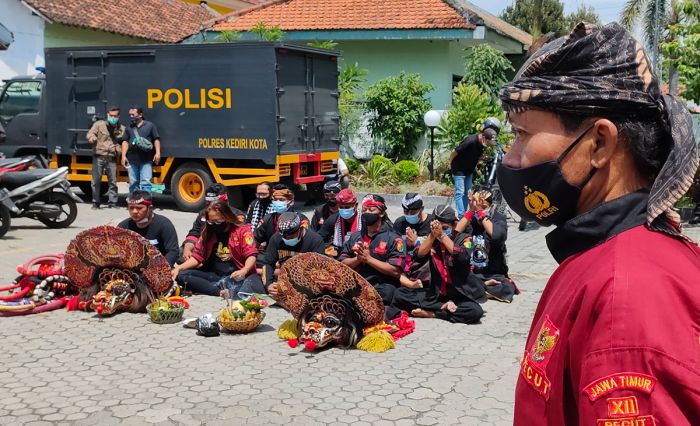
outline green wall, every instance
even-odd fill
[[[88,46],[111,45],[124,45],[154,43],[145,39],[124,36],[107,32],[88,29],[59,24],[47,24],[45,25],[44,38],[44,43],[46,48],[59,47],[73,47]]]
[[[399,74],[403,71],[410,73],[420,73],[422,81],[430,83],[434,86],[434,90],[429,95],[434,108],[443,109],[451,103],[452,76],[449,40],[372,40],[370,41],[343,41],[338,43],[337,49],[343,51],[343,60],[347,63],[358,63],[361,68],[368,70],[367,84],[371,84],[386,77]]]

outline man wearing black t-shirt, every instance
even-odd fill
[[[160,137],[156,126],[151,122],[143,119],[143,110],[139,107],[133,107],[129,109],[130,121],[130,127],[127,128],[126,135],[126,139],[122,144],[122,165],[127,168],[129,177],[129,194],[139,189],[146,191],[151,191],[152,168],[153,164],[157,165],[160,161]],[[140,137],[151,143],[149,148],[147,143],[139,142]]]
[[[496,142],[497,132],[494,128],[486,128],[480,133],[469,135],[454,149],[450,156],[450,162],[451,172],[453,176],[455,188],[454,198],[458,217],[463,217],[469,202],[467,195],[472,184],[473,178],[473,174],[486,146],[491,146]]]
[[[303,226],[301,216],[295,212],[286,212],[279,215],[278,230],[270,239],[265,252],[261,253],[258,258],[258,263],[262,265],[262,276],[263,284],[271,296],[275,297],[278,295],[276,284],[273,284],[274,278],[274,273],[277,266],[281,267],[290,258],[298,254],[312,252],[323,254],[325,245],[323,239],[315,232]]]
[[[178,260],[179,254],[179,248],[177,234],[174,226],[168,218],[154,213],[152,198],[150,192],[138,190],[133,192],[128,196],[127,201],[130,218],[125,220],[118,224],[118,227],[136,232],[147,240],[163,254],[171,266]]]

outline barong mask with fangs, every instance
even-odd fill
[[[144,238],[132,231],[110,226],[101,226],[81,232],[69,245],[64,258],[66,274],[80,290],[79,309],[92,309],[100,315],[109,315],[119,311],[138,312],[146,312],[146,306],[153,298],[163,294],[173,285],[170,273],[170,266],[164,256]]]
[[[362,323],[359,317],[348,303],[342,299],[328,295],[324,295],[309,301],[299,323],[301,342],[314,341],[316,349],[334,344],[338,346],[348,348],[354,346],[361,335],[361,329],[358,333],[358,326]]]

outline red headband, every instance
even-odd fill
[[[341,204],[345,204],[356,203],[357,201],[357,197],[354,191],[350,189],[343,189],[338,193],[336,197],[336,201]]]
[[[363,202],[363,207],[376,207],[381,209],[384,210],[386,209],[386,205],[383,202],[377,201],[370,197],[371,198],[366,198]]]
[[[145,205],[147,206],[152,205],[152,200],[146,200],[142,198],[138,198],[140,199],[131,199],[127,200],[127,204],[140,204]]]

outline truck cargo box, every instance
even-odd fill
[[[338,151],[339,143],[337,92],[337,52],[278,43],[256,42],[240,42],[220,44],[131,46],[90,48],[54,48],[46,50],[47,111],[50,117],[46,123],[48,154],[71,155],[90,155],[90,147],[85,136],[95,118],[104,117],[110,105],[121,107],[123,123],[128,125],[128,107],[137,106],[144,108],[144,118],[155,123],[161,136],[162,157],[241,160],[227,165],[257,167],[275,166],[278,155],[319,153]]]

